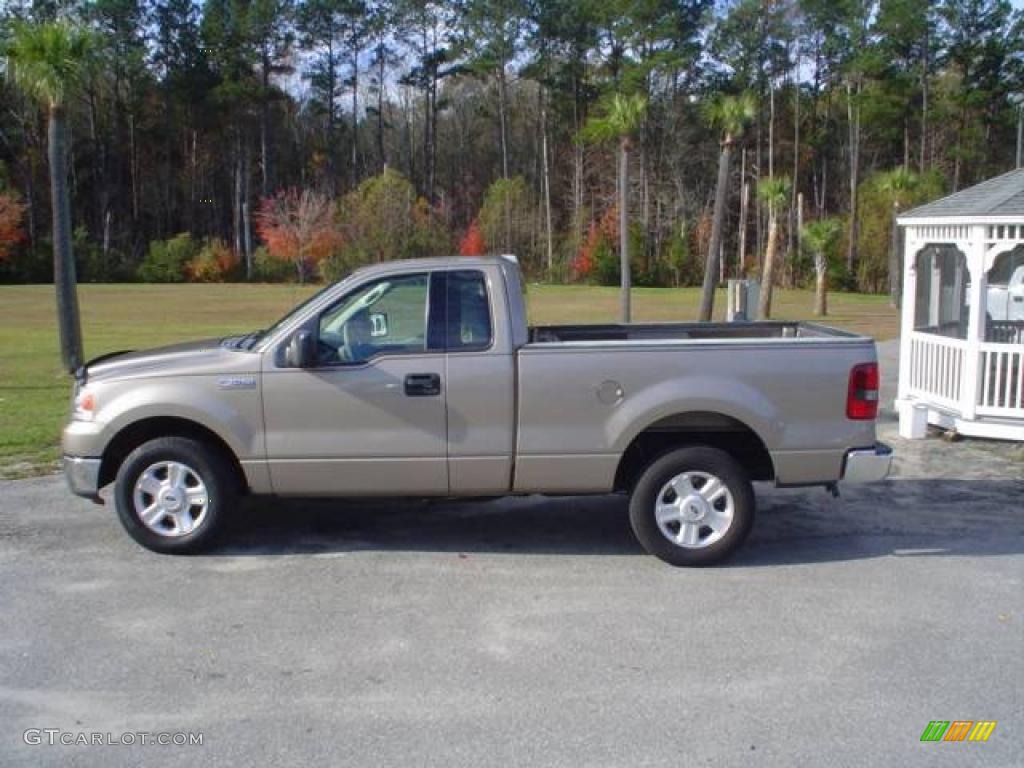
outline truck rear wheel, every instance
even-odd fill
[[[648,466],[634,488],[630,504],[630,521],[635,534],[646,551],[675,566],[704,566],[718,563],[729,557],[743,542],[752,528],[755,511],[755,497],[747,472],[728,454],[715,448],[695,446],[676,450],[661,456]]]
[[[208,548],[215,540],[226,512],[234,502],[236,495],[233,471],[219,452],[198,441],[180,437],[166,437],[148,441],[137,448],[124,460],[117,474],[114,492],[119,519],[126,530],[140,545],[156,552],[182,554],[194,553]]]

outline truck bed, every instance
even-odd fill
[[[855,334],[818,324],[802,322],[767,321],[761,322],[705,323],[678,323],[563,325],[533,326],[529,328],[529,343],[587,342],[701,340],[738,340],[822,338],[838,339],[843,338],[855,339],[864,338]]]
[[[748,433],[744,446],[762,446],[771,456],[773,479],[781,484],[816,484],[840,479],[847,450],[875,445],[874,423],[846,418],[850,371],[857,365],[876,362],[874,342],[868,337],[810,323],[786,322],[539,326],[528,329],[529,342],[517,350],[517,455],[515,471],[516,491],[572,492],[596,488],[615,474],[619,459],[639,431],[694,429],[706,437],[711,427]]]

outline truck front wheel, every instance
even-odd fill
[[[220,453],[199,441],[180,437],[166,437],[149,440],[130,453],[118,470],[114,492],[119,519],[129,534],[142,546],[160,553],[189,554],[208,548],[214,541],[226,513],[236,497],[233,471]]]
[[[695,446],[676,450],[661,456],[648,466],[634,488],[630,504],[630,521],[636,536],[646,551],[675,566],[703,566],[719,563],[731,555],[743,542],[752,528],[755,510],[755,497],[747,472],[728,454],[715,448]]]

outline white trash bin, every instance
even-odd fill
[[[917,403],[903,403],[900,409],[899,426],[899,436],[904,439],[915,440],[923,439],[927,436],[928,418],[928,406]]]

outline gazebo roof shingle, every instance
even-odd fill
[[[1010,217],[1024,217],[1024,169],[1017,169],[988,180],[940,199],[900,214],[900,219],[949,218],[1005,216]]]

